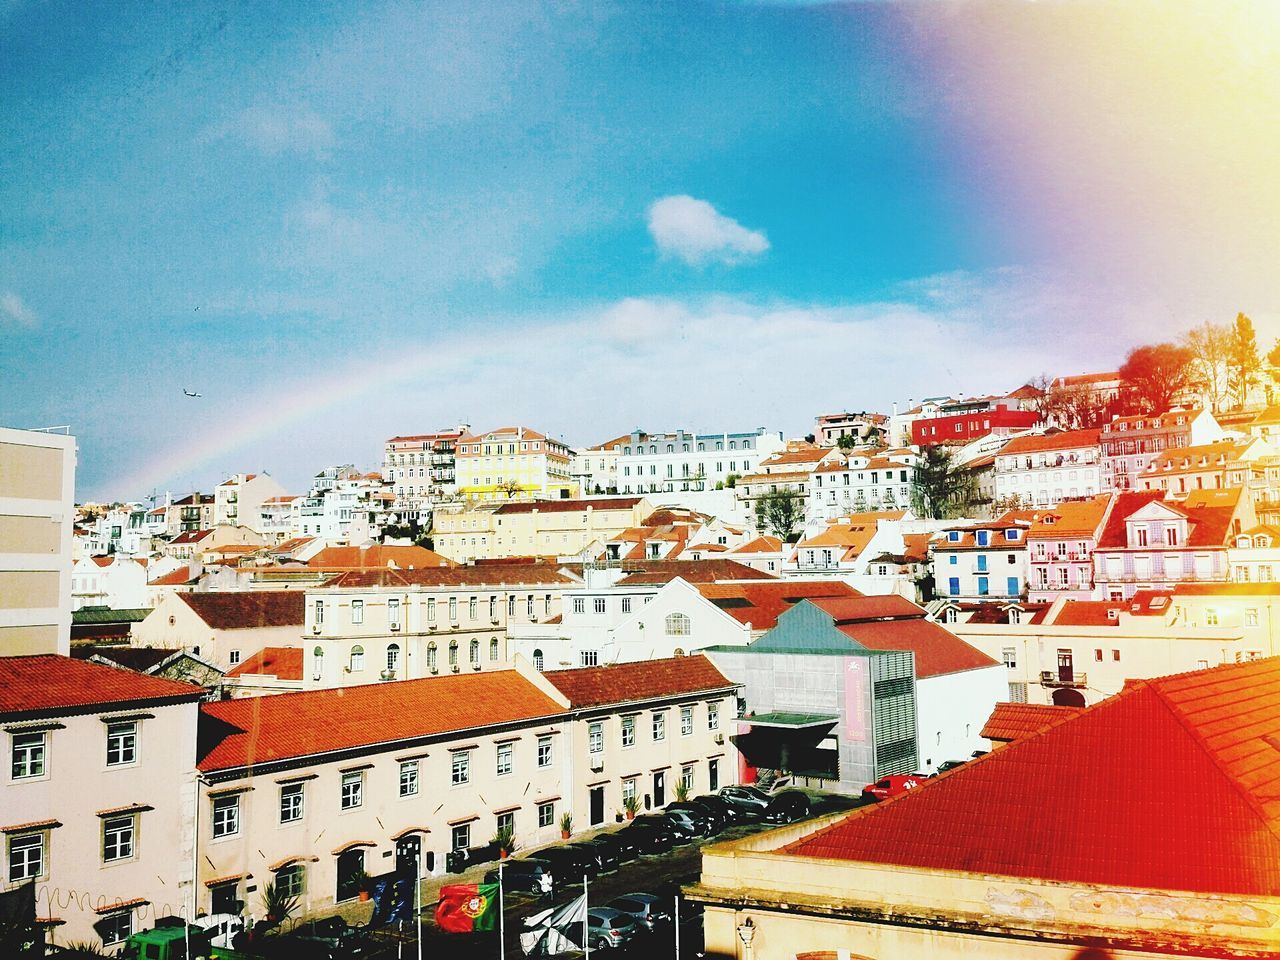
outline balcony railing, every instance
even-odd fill
[[[1094,577],[1095,583],[1103,583],[1107,582],[1122,583],[1163,581],[1176,582],[1228,582],[1230,578],[1227,571],[1209,574],[1189,573],[1174,573],[1158,571],[1152,571],[1146,575],[1128,572],[1117,574],[1111,574],[1096,570]]]
[[[1065,673],[1061,671],[1042,671],[1040,675],[1041,685],[1047,687],[1059,687],[1082,688],[1087,687],[1087,673],[1070,671]]]
[[[1075,582],[1059,583],[1032,584],[1029,589],[1036,591],[1047,592],[1092,590],[1092,584]]]

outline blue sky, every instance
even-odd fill
[[[987,29],[963,9],[890,4],[205,4],[154,6],[5,0],[0,10],[0,344],[0,424],[27,427],[69,423],[80,440],[79,496],[128,497],[214,484],[230,472],[267,470],[298,491],[311,473],[335,461],[375,466],[383,438],[466,421],[481,429],[515,421],[585,444],[632,429],[772,427],[803,435],[827,408],[881,408],[934,392],[1008,390],[1032,375],[1114,365],[1132,343],[1200,320],[1202,307],[1230,316],[1243,307],[1203,282],[1176,299],[1139,264],[1115,272],[1094,247],[1134,249],[1129,236],[1070,231],[1036,143],[1009,152],[1005,88],[957,42]],[[1248,305],[1265,321],[1275,312],[1274,290],[1260,288]],[[1063,338],[1083,318],[1107,335]],[[1087,130],[1072,145],[1091,151]]]

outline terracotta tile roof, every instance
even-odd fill
[[[189,567],[184,567],[150,581],[149,585],[156,586],[185,585],[190,583],[195,579]]]
[[[1030,384],[1026,384],[1007,394],[1005,399],[1033,399],[1042,395],[1043,392]]]
[[[303,664],[304,652],[302,648],[273,647],[265,647],[229,671],[227,677],[239,677],[249,675],[273,675],[282,680],[290,680],[301,681],[303,677]]]
[[[1001,602],[975,602],[959,604],[960,609],[970,613],[965,622],[975,624],[1007,624],[1009,620],[1009,604]],[[1024,623],[1041,623],[1051,604],[1046,602],[1028,603],[1020,603],[1016,606],[1022,611]]]
[[[781,849],[789,854],[1124,888],[1270,896],[1280,893],[1280,657],[1151,680],[1131,681],[1124,690],[1067,721],[1016,742],[902,796],[859,812]]]
[[[903,535],[904,547],[904,559],[917,562],[924,562],[928,557],[928,547],[933,535],[926,533]]]
[[[267,498],[264,502],[264,504],[285,504],[290,503],[295,500],[299,499],[299,495],[283,495]]]
[[[90,558],[95,565],[99,567],[106,567],[111,565],[114,561],[114,556],[95,556]]]
[[[561,706],[514,670],[505,670],[220,701],[202,705],[199,768],[206,772],[472,729],[564,714]]]
[[[100,705],[114,705],[140,701],[168,700],[178,702],[203,699],[205,691],[201,687],[52,654],[30,656],[0,657],[0,716]]]
[[[575,584],[579,581],[562,571],[559,565],[548,563],[489,563],[472,566],[461,566],[449,568],[395,569],[370,569],[343,572],[332,579],[327,585],[344,589],[386,586],[550,586]]]
[[[1267,596],[1280,595],[1280,582],[1257,582],[1241,583],[1231,582],[1229,583],[1181,583],[1176,585],[1173,592],[1177,596],[1199,596],[1204,597],[1225,596]]]
[[[1137,432],[1136,423],[1143,422],[1142,430],[1156,429],[1165,431],[1174,430],[1189,431],[1191,422],[1204,411],[1198,408],[1192,408],[1184,410],[1171,410],[1159,415],[1137,415],[1115,418],[1103,426],[1104,433],[1108,426],[1112,432],[1119,432],[1119,424],[1124,424],[1127,428],[1125,432]],[[1184,422],[1181,426],[1175,422],[1178,416],[1184,417]],[[1160,427],[1152,427],[1153,421],[1159,421]]]
[[[705,583],[696,586],[700,594],[742,624],[750,623],[754,630],[771,629],[776,625],[777,617],[802,599],[826,598],[831,599],[861,597],[861,593],[842,581],[785,581],[738,584]]]
[[[840,599],[815,599],[810,601],[833,617],[837,629],[865,648],[879,650],[910,650],[914,652],[917,678],[922,679],[998,665],[996,661],[936,623],[926,619],[924,609],[899,596],[885,595]]]
[[[1128,602],[1110,601],[1096,601],[1066,600],[1056,617],[1050,623],[1055,626],[1094,626],[1113,627],[1118,626],[1118,615],[1128,610],[1129,606]]]
[[[778,538],[764,535],[759,536],[740,546],[733,548],[730,552],[736,554],[752,554],[775,553],[780,552],[782,548],[782,541]]]
[[[1085,708],[1023,703],[998,703],[980,733],[980,737],[989,740],[1011,742],[1041,732],[1056,723],[1078,715]]]
[[[584,500],[571,500],[567,499],[512,502],[503,504],[494,512],[502,515],[538,512],[543,513],[552,513],[584,511],[590,507],[593,511],[630,510],[642,501],[643,497],[631,497],[607,498]]]
[[[760,468],[790,464],[811,464],[816,463],[831,455],[835,448],[807,446],[780,451],[759,462]]]
[[[1256,416],[1250,423],[1251,426],[1259,426],[1280,424],[1280,406],[1269,406]]]
[[[1098,447],[1100,430],[1095,428],[1040,434],[1033,434],[1012,437],[999,451],[998,456],[1013,454],[1023,454],[1094,447]]]
[[[169,543],[174,544],[179,544],[184,545],[190,543],[192,544],[197,543],[210,535],[214,531],[208,530],[198,530],[185,532],[180,534]]]
[[[1238,442],[1229,439],[1202,445],[1169,449],[1156,456],[1143,471],[1142,476],[1191,474],[1217,470],[1225,470],[1226,466],[1239,458],[1257,441],[1249,440]],[[1202,457],[1207,461],[1203,466],[1199,461]]]
[[[1163,617],[1168,614],[1170,602],[1175,593],[1171,590],[1138,590],[1130,600],[1128,606],[1128,612],[1133,616],[1158,616]]]
[[[1126,519],[1134,513],[1151,502],[1164,500],[1164,491],[1129,491],[1116,494],[1116,500],[1106,524],[1097,543],[1098,548],[1108,548],[1125,547],[1127,543]]]
[[[419,546],[374,545],[370,546],[336,546],[323,548],[307,561],[309,567],[322,569],[341,568],[351,569],[396,567],[403,569],[415,568],[448,567],[453,565],[452,561],[437,553]]]
[[[742,580],[774,580],[779,578],[767,573],[729,559],[717,558],[701,560],[657,560],[651,561],[637,560],[632,564],[644,567],[621,578],[617,585],[628,586],[666,583],[678,577],[692,584]]]
[[[210,628],[219,630],[270,627],[301,627],[304,623],[305,593],[300,590],[255,591],[201,593],[197,592],[183,593],[178,595]]]
[[[651,527],[673,525],[704,524],[713,518],[709,516],[690,509],[672,507],[665,507],[657,509],[642,521],[642,527]]]
[[[1110,495],[1100,495],[1083,501],[1065,501],[1038,514],[1027,533],[1027,539],[1095,538],[1104,519],[1110,499]]]
[[[647,700],[676,695],[709,692],[735,686],[705,656],[695,655],[640,662],[545,672],[544,677],[566,696],[574,708]]]
[[[74,644],[71,649],[72,658],[79,660],[88,660],[94,657],[105,659],[131,670],[143,673],[163,662],[178,651],[170,648],[135,647],[112,644]]]

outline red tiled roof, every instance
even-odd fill
[[[1111,548],[1127,546],[1126,522],[1127,518],[1149,503],[1164,500],[1164,491],[1130,491],[1116,494],[1116,500],[1104,529],[1098,539],[1098,548]]]
[[[30,656],[0,657],[0,716],[99,705],[114,705],[140,701],[171,700],[175,702],[201,699],[205,692],[202,687],[51,654]]]
[[[1280,892],[1280,657],[1151,680],[1131,681],[1123,691],[1067,721],[1016,742],[902,796],[861,811],[781,849],[797,855],[1125,888],[1271,896]]]
[[[338,575],[330,582],[330,586],[347,589],[380,586],[485,586],[532,585],[549,586],[574,584],[579,581],[565,573],[554,563],[498,563],[446,568],[392,569],[388,568],[347,571]]]
[[[1096,601],[1066,600],[1051,625],[1058,626],[1118,626],[1118,614],[1128,609],[1128,603],[1121,601]]]
[[[150,581],[150,585],[156,586],[185,585],[190,583],[194,578],[189,567],[184,567]]]
[[[178,595],[211,629],[240,629],[245,628],[303,626],[306,594],[300,590],[256,591],[245,591],[209,593],[183,593]]]
[[[198,530],[181,533],[169,543],[174,544],[179,544],[184,545],[190,543],[196,543],[210,535],[214,531],[208,530]]]
[[[911,650],[915,655],[915,669],[918,680],[998,665],[998,662],[938,624],[925,618],[922,610],[903,598],[894,596],[860,598],[855,600],[814,600],[815,604],[835,616],[837,629],[865,648],[877,650]],[[851,615],[858,606],[868,613],[878,610],[892,619],[856,619]],[[915,617],[899,616],[895,609],[902,610],[894,600],[915,610]]]
[[[776,625],[777,617],[802,599],[860,598],[862,594],[843,581],[783,581],[742,584],[705,583],[696,586],[700,594],[742,624],[750,623],[753,629],[771,629]]]
[[[200,770],[207,772],[482,727],[561,715],[565,709],[514,670],[506,670],[221,701],[202,705]]]
[[[505,503],[496,509],[496,514],[541,513],[552,513],[584,511],[590,508],[594,511],[623,510],[630,510],[642,501],[643,497],[604,498],[585,500],[572,500],[564,499],[556,500],[526,501]]]
[[[1027,533],[1027,539],[1094,538],[1105,516],[1111,496],[1103,494],[1083,501],[1065,501],[1040,513]]]
[[[308,567],[327,569],[338,568],[354,569],[365,568],[384,568],[393,564],[398,568],[407,568],[452,567],[452,561],[437,553],[419,546],[376,545],[368,547],[354,546],[325,547],[308,560]]]
[[[1023,435],[1011,438],[998,452],[998,457],[1010,454],[1022,454],[1093,447],[1098,447],[1100,430],[1096,428],[1083,429],[1042,434]]]
[[[757,537],[746,543],[731,550],[735,554],[750,554],[773,553],[779,552],[782,548],[782,541],[778,538],[765,535]]]
[[[695,655],[649,661],[545,672],[544,677],[568,698],[573,707],[596,706],[718,690],[734,686],[705,656]]]
[[[658,584],[666,583],[678,577],[692,584],[742,580],[774,580],[778,578],[770,574],[728,559],[717,558],[701,560],[667,560],[639,561],[645,568],[627,575],[618,580],[618,585],[628,586]]]
[[[1043,731],[1054,724],[1078,715],[1085,708],[1025,703],[997,703],[979,735],[987,740],[1012,742]]]
[[[228,676],[235,677],[250,675],[272,675],[282,680],[292,680],[301,681],[303,677],[303,650],[299,648],[275,647],[265,647],[229,671]]]

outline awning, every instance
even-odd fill
[[[798,729],[818,727],[833,724],[839,721],[839,716],[815,714],[784,712],[771,712],[762,714],[740,718],[740,720],[753,726]]]

